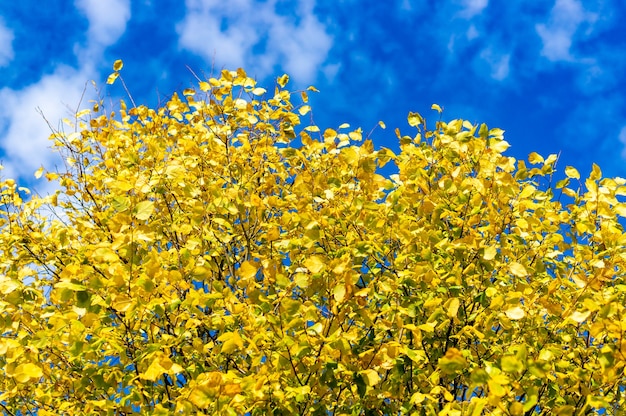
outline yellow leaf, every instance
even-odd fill
[[[287,84],[289,80],[289,76],[287,74],[283,74],[283,75],[277,78],[277,83],[281,86],[279,87],[284,88],[286,84]]]
[[[520,307],[519,306],[515,306],[515,307],[509,309],[505,311],[506,316],[510,319],[513,320],[519,320],[523,318],[524,318],[525,314],[524,310]]]
[[[324,131],[323,136],[325,140],[325,142],[329,142],[333,140],[337,137],[337,132],[334,130],[329,128]]]
[[[513,416],[520,416],[524,414],[524,405],[520,402],[516,402],[518,401],[512,403],[509,407],[509,413]]]
[[[227,383],[229,384],[224,384],[222,387],[221,393],[227,396],[232,397],[242,392],[241,385],[238,383]]]
[[[125,312],[131,307],[132,303],[132,299],[127,296],[122,294],[123,295],[117,295],[111,304],[112,308],[119,312]]]
[[[523,265],[517,262],[512,262],[514,263],[509,264],[509,271],[514,275],[518,277],[525,277],[528,275],[527,271]]]
[[[252,90],[252,94],[258,96],[262,95],[266,93],[266,89],[258,87]]]
[[[308,258],[304,261],[304,265],[311,273],[315,274],[321,272],[325,265],[324,259],[322,257],[314,255]]]
[[[374,369],[369,369],[367,370],[363,370],[361,373],[364,377],[368,386],[374,386],[380,381],[380,377],[377,371],[373,370]]]
[[[509,373],[516,373],[523,370],[524,366],[522,362],[516,357],[511,355],[504,355],[501,360],[501,365],[502,371]]]
[[[408,116],[408,123],[410,126],[415,127],[419,125],[424,123],[424,119],[423,118],[419,113],[410,112]]]
[[[253,262],[249,261],[244,261],[240,266],[238,270],[238,274],[241,278],[246,279],[251,279],[255,277],[257,273],[258,269],[257,265]]]
[[[278,227],[271,227],[267,232],[266,237],[268,241],[273,241],[277,240],[280,236],[280,231]]]
[[[466,360],[458,349],[454,348],[450,348],[445,354],[445,356],[439,359],[438,363],[439,367],[444,374],[449,374],[449,375],[457,373],[463,370],[468,364]]]
[[[602,176],[602,172],[600,168],[597,164],[593,163],[592,167],[592,171],[589,177],[589,179],[591,179],[593,181],[599,180]]]
[[[311,108],[309,105],[302,105],[298,110],[299,114],[301,115],[305,115],[310,112]]]
[[[110,74],[107,79],[106,83],[110,85],[111,83],[112,85],[119,76],[119,73],[117,72],[113,72],[115,73]]]
[[[386,126],[384,122],[383,121],[379,121],[378,124],[382,129],[386,129]]]
[[[487,403],[487,398],[472,397],[470,403],[470,407],[471,409],[473,405],[473,409],[471,415],[472,416],[480,416],[483,414],[483,410]]]
[[[569,166],[568,165],[565,169],[565,173],[568,178],[579,179],[580,179],[580,175],[578,171],[573,167]]]
[[[35,178],[37,179],[41,178],[43,174],[44,168],[42,165],[34,174]]]
[[[159,362],[159,357],[156,357],[145,372],[140,374],[141,378],[151,381],[155,381],[164,374],[164,370],[161,366]]]
[[[495,247],[491,246],[484,249],[483,259],[489,261],[494,259],[497,254],[497,250]]]
[[[443,110],[442,109],[438,104],[432,104],[431,109],[438,111],[440,113],[442,113]]]
[[[510,146],[510,144],[504,140],[499,140],[494,143],[490,144],[491,145],[489,147],[493,150],[498,153],[502,153],[507,150]]]
[[[333,293],[334,299],[335,297],[336,302],[341,303],[345,297],[346,291],[345,285],[341,284],[339,284],[334,288]]]
[[[626,204],[622,203],[617,203],[613,208],[613,209],[618,215],[622,217],[626,217]]]
[[[580,312],[582,311],[576,311],[571,314],[569,318],[578,323],[581,323],[585,321],[590,316],[591,312],[587,310],[587,311]]]
[[[234,352],[239,349],[243,349],[243,340],[237,332],[228,332],[221,335],[217,340],[223,342],[221,349],[221,353],[225,354],[229,354]]]
[[[32,380],[37,380],[44,374],[41,368],[35,364],[31,363],[27,363],[25,364],[21,364],[17,366],[14,372],[14,378],[19,382],[25,383]]]
[[[143,221],[148,220],[152,214],[154,210],[154,202],[147,200],[138,203],[135,207],[133,211],[134,215],[138,220]]]
[[[454,298],[449,301],[448,309],[447,313],[448,317],[453,318],[457,316],[458,311],[460,304],[460,302],[458,298]]]
[[[115,71],[120,71],[123,67],[123,61],[121,60],[117,60],[114,62],[113,69]]]
[[[574,415],[576,409],[574,406],[570,405],[561,405],[563,406],[559,406],[554,409],[554,414],[557,416],[570,416]]]
[[[540,164],[544,162],[544,158],[542,156],[535,152],[533,152],[529,154],[528,161],[532,164]]]
[[[436,324],[435,322],[429,322],[431,323],[426,323],[418,326],[417,328],[421,330],[429,333],[433,333],[435,328]]]
[[[109,247],[100,247],[94,251],[92,258],[98,262],[115,262],[119,260],[117,253]]]
[[[489,380],[488,383],[489,390],[489,394],[490,396],[501,397],[505,395],[506,394],[506,390],[504,386],[503,385],[498,383],[494,380]]]

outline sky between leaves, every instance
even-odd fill
[[[347,122],[368,132],[382,119],[389,128],[373,132],[374,145],[398,149],[393,129],[399,126],[404,134],[412,134],[405,117],[409,111],[421,112],[433,124],[439,116],[429,108],[435,102],[444,108],[443,119],[462,118],[504,129],[512,146],[508,154],[525,159],[530,152],[561,153],[558,168],[573,165],[586,175],[595,161],[607,176],[626,176],[626,3],[620,0],[547,0],[543,1],[431,0],[302,0],[106,0],[1,1],[0,6],[0,158],[5,168],[4,177],[20,177],[32,186],[33,172],[42,164],[50,170],[60,163],[49,150],[49,129],[38,108],[53,128],[61,128],[59,120],[88,105],[95,92],[89,81],[94,80],[113,107],[125,95],[119,83],[107,88],[105,81],[116,58],[125,61],[122,74],[136,103],[154,106],[167,99],[172,92],[192,86],[196,82],[190,68],[203,79],[220,70],[242,67],[271,92],[276,75],[290,73],[294,89],[314,85],[321,91],[312,98],[314,121],[323,129]]]

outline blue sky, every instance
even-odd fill
[[[462,118],[504,129],[511,146],[507,154],[523,159],[532,151],[561,154],[558,168],[573,165],[586,175],[594,162],[598,163],[606,176],[626,176],[626,5],[622,0],[550,0],[536,1],[440,0],[323,0],[227,0],[22,0],[0,2],[0,158],[5,168],[3,177],[19,177],[30,185],[33,173],[41,165],[51,169],[60,161],[49,151],[49,129],[38,108],[54,128],[80,106],[83,89],[87,88],[82,108],[95,93],[89,81],[94,80],[104,95],[115,101],[125,95],[119,84],[107,88],[105,81],[116,58],[124,60],[123,76],[136,102],[153,106],[173,92],[193,85],[195,81],[187,66],[200,75],[241,66],[271,91],[275,77],[288,72],[296,89],[313,84],[321,91],[312,98],[314,120],[321,128],[336,127],[345,121],[368,132],[382,119],[389,128],[373,132],[374,144],[397,149],[394,127],[411,134],[405,118],[409,111],[421,112],[433,125],[438,116],[430,107],[435,102],[444,108],[443,119]]]

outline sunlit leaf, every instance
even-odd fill
[[[119,72],[115,72],[111,74],[110,74],[107,79],[106,83],[109,84],[113,84],[115,81],[119,76]]]
[[[587,320],[591,313],[592,312],[588,310],[586,311],[576,311],[571,314],[569,318],[578,323],[581,323]]]
[[[570,166],[567,166],[565,169],[565,173],[568,178],[579,179],[580,179],[580,175],[578,171],[574,168]]]
[[[141,221],[144,221],[150,218],[150,217],[154,211],[154,205],[153,201],[142,201],[137,204],[133,210],[135,218]]]
[[[322,257],[318,256],[312,256],[305,260],[304,264],[307,269],[312,273],[318,273],[322,271],[325,265],[325,263]]]
[[[524,277],[528,275],[528,273],[526,269],[522,264],[515,262],[509,264],[509,271],[514,275],[518,277]]]
[[[404,126],[393,127],[396,142],[383,149],[375,135],[339,122],[338,127],[311,125],[308,91],[287,91],[288,75],[280,76],[271,95],[242,70],[219,69],[196,87],[172,94],[155,108],[128,103],[100,99],[64,121],[66,128],[52,133],[51,143],[63,163],[52,173],[40,168],[34,175],[54,182],[50,195],[31,193],[15,179],[0,179],[3,212],[0,216],[0,367],[0,402],[6,414],[299,414],[511,414],[580,414],[608,412],[626,407],[623,371],[626,366],[624,335],[626,250],[622,217],[626,217],[626,178],[605,178],[596,164],[587,179],[569,165],[559,178],[558,155],[529,154],[527,162],[502,154],[508,147],[503,130],[464,119],[442,120],[442,108],[433,104],[435,121],[410,112]],[[113,82],[123,67],[119,63],[110,78]]]
[[[505,313],[508,318],[512,320],[519,320],[525,317],[525,312],[521,307],[517,306],[511,308],[506,310]]]
[[[288,82],[289,81],[289,77],[287,74],[281,75],[283,76],[278,77],[277,82],[280,86],[280,87],[284,88]]]

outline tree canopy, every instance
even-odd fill
[[[531,154],[526,161],[507,156],[503,131],[461,120],[436,121],[430,129],[421,114],[409,113],[410,136],[396,131],[400,150],[376,149],[370,137],[345,125],[322,130],[313,124],[306,91],[289,91],[287,75],[279,77],[273,93],[261,88],[242,70],[224,71],[155,109],[121,103],[117,111],[106,113],[100,101],[50,137],[67,164],[61,170],[35,173],[57,184],[53,195],[24,197],[28,191],[9,178],[1,181],[0,250],[0,407],[9,415],[95,414],[374,415],[588,414],[624,407],[626,331],[625,236],[619,217],[626,215],[626,179],[604,178],[597,165],[585,180],[574,167],[565,167],[563,179],[556,180],[558,156]],[[116,63],[112,83],[122,65]]]

